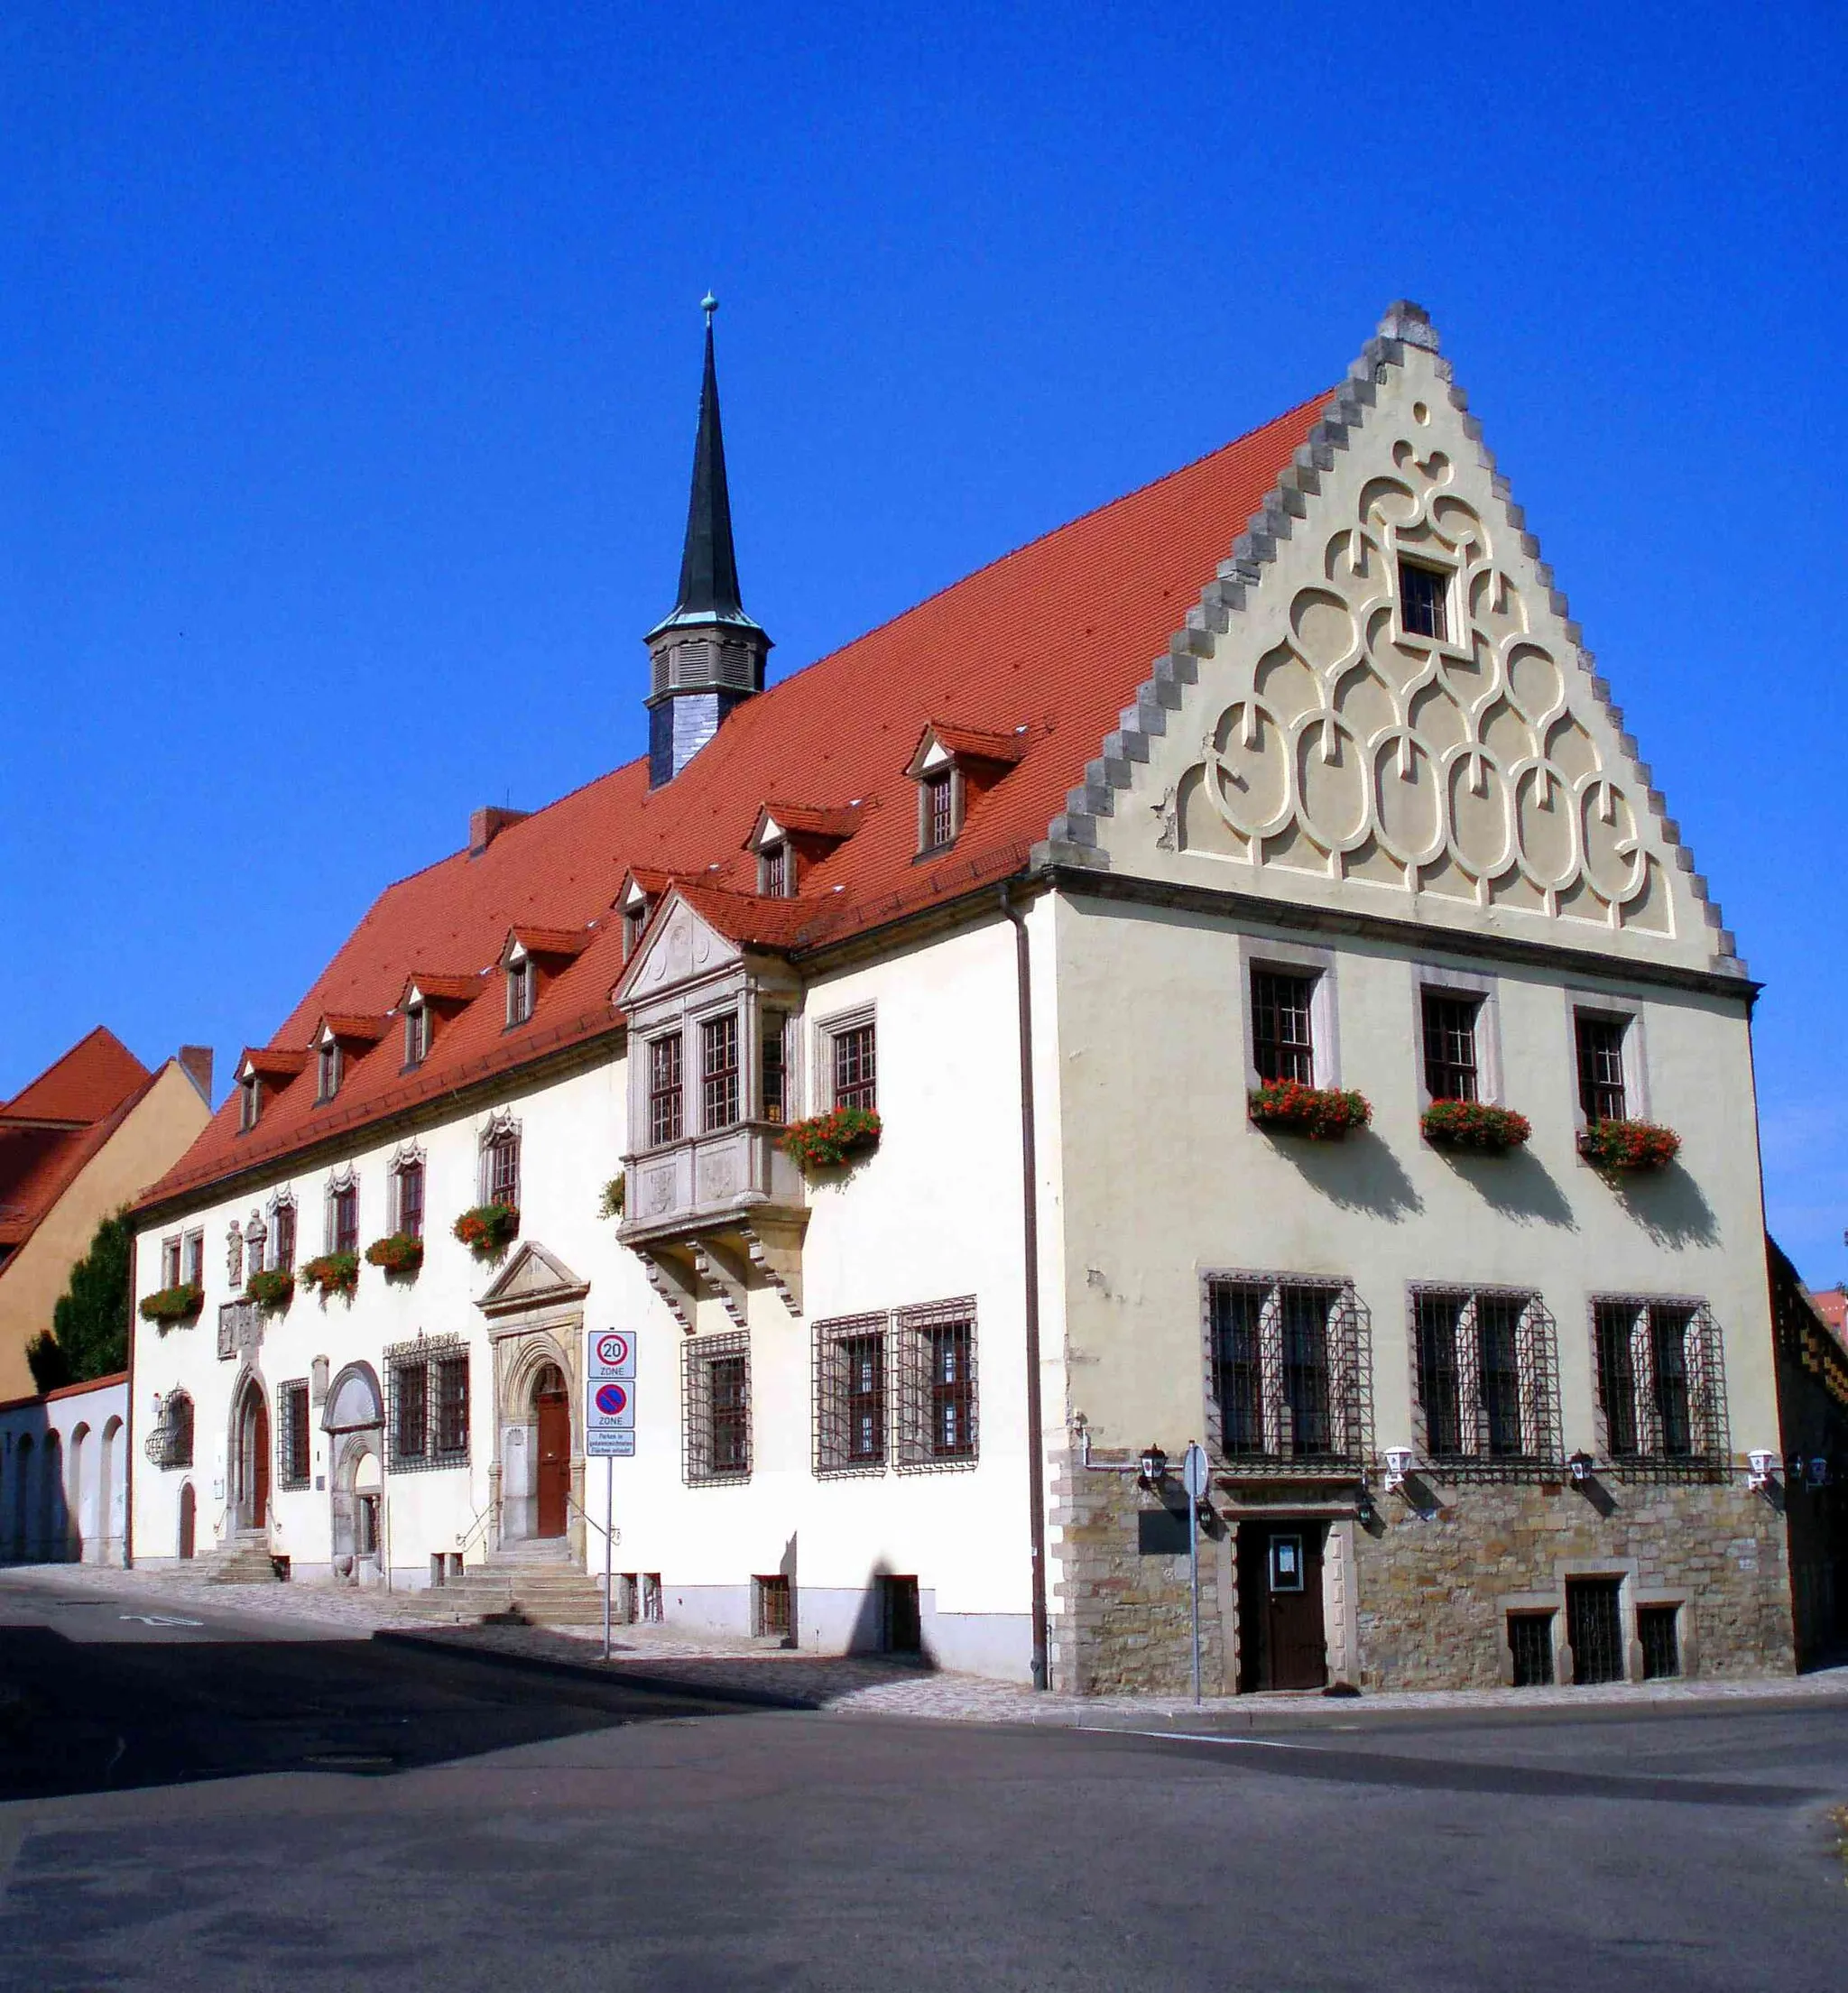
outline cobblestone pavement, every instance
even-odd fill
[[[1341,1720],[1361,1713],[1568,1710],[1581,1713],[1598,1708],[1848,1698],[1848,1666],[1791,1676],[1716,1678],[1554,1688],[1378,1693],[1353,1698],[1276,1694],[1206,1698],[1199,1706],[1184,1698],[1061,1696],[879,1657],[830,1656],[795,1652],[759,1641],[682,1632],[670,1626],[617,1627],[611,1668],[695,1690],[744,1692],[840,1714],[1122,1729],[1249,1728],[1264,1719]],[[529,1660],[601,1669],[601,1630],[432,1623],[427,1597],[309,1583],[218,1587],[173,1569],[127,1572],[95,1566],[24,1565],[0,1570],[0,1589],[10,1573],[85,1595],[101,1592],[148,1606],[180,1600],[211,1613],[272,1621],[284,1638],[365,1638],[383,1632]]]

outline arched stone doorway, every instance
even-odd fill
[[[331,1472],[329,1481],[332,1559],[335,1577],[342,1582],[368,1585],[378,1581],[382,1572],[383,1443],[383,1408],[376,1374],[368,1363],[348,1365],[335,1379],[325,1400],[321,1424],[330,1436]]]
[[[181,1485],[179,1501],[178,1557],[185,1562],[193,1559],[196,1553],[197,1509],[196,1495],[193,1484],[189,1481]]]
[[[233,1509],[236,1527],[242,1531],[267,1531],[270,1483],[270,1444],[266,1395],[260,1380],[254,1373],[246,1376],[236,1399],[232,1424],[234,1474]]]
[[[546,1364],[538,1370],[531,1388],[535,1442],[535,1495],[532,1535],[539,1537],[560,1537],[566,1535],[569,1518],[571,1453],[570,1413],[565,1377],[557,1364]]]
[[[495,1398],[495,1457],[491,1468],[491,1494],[497,1518],[497,1541],[504,1545],[546,1536],[565,1537],[580,1558],[585,1551],[581,1398],[584,1306],[589,1287],[540,1241],[524,1241],[479,1302],[494,1344]]]

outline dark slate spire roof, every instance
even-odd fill
[[[709,295],[704,302],[706,323],[704,370],[691,490],[676,608],[657,630],[686,623],[716,622],[757,627],[743,608],[737,572],[716,380],[713,326],[716,300]]]

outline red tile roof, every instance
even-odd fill
[[[621,921],[605,918],[627,876],[657,885],[670,874],[698,909],[730,934],[791,951],[828,943],[1018,872],[1118,720],[1322,411],[1324,394],[1184,468],[1030,543],[741,705],[676,780],[651,792],[641,758],[504,829],[478,853],[463,850],[386,889],[272,1043],[300,1047],[325,1013],[374,1015],[399,1001],[415,962],[497,962],[509,933],[571,930],[587,945],[542,992],[531,1021],[508,1031],[500,1005],[473,1005],[441,1033],[426,1065],[407,1077],[392,1045],[351,1061],[337,1101],[316,1108],[310,1087],[286,1088],[243,1135],[230,1103],[146,1201],[152,1204],[617,1027],[610,995],[623,971]],[[916,864],[916,795],[904,770],[926,724],[945,713],[974,736],[1024,744],[1019,759],[972,807],[953,849],[934,867]],[[854,835],[803,870],[796,900],[759,900],[746,838],[767,799],[794,793],[854,805]]]
[[[14,1248],[23,1243],[156,1078],[109,1030],[99,1026],[0,1109],[0,1246]]]

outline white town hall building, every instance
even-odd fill
[[[1779,1448],[1750,1046],[1751,984],[1418,309],[1396,305],[1337,389],[1004,558],[774,687],[738,588],[709,327],[679,601],[649,636],[651,753],[535,814],[477,811],[467,848],[387,889],[279,1031],[240,1058],[231,1101],[139,1208],[133,1554],[285,1560],[291,1575],[424,1586],[549,1536],[598,1571],[607,1472],[623,1611],[829,1648],[920,1648],[943,1665],[1084,1691],[1183,1686],[1188,1665],[1185,1497],[1154,1454],[1205,1442],[1207,1689],[1465,1684],[1789,1666],[1790,1600],[1781,1530],[1750,1456]],[[613,1328],[636,1339],[634,1457],[586,1461],[587,1340]]]

